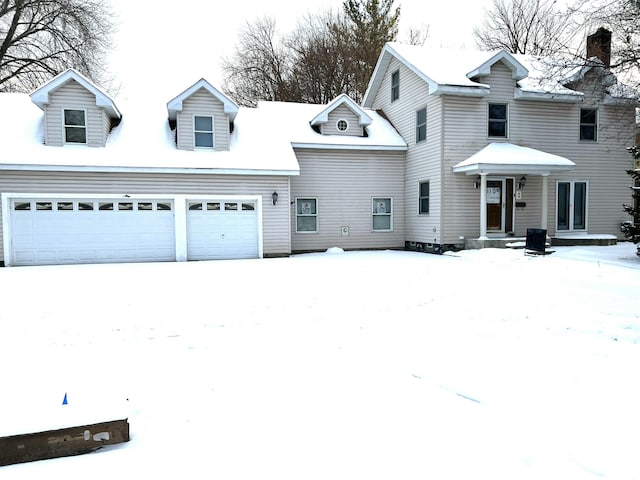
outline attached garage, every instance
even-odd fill
[[[262,202],[260,196],[199,196],[189,197],[181,195],[153,196],[103,194],[89,197],[77,194],[14,194],[3,194],[2,206],[4,258],[7,266],[63,264],[201,260],[255,258],[262,258]]]

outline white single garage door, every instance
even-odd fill
[[[175,260],[175,225],[173,200],[146,199],[72,198],[12,198],[9,203],[10,227],[10,257],[13,265],[26,265],[166,261]]]
[[[259,222],[257,201],[253,199],[207,199],[205,200],[187,200],[187,255],[189,260],[259,258],[259,240],[258,229]]]

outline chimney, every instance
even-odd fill
[[[587,58],[598,57],[603,62],[606,67],[610,67],[611,47],[611,39],[612,33],[608,30],[602,27],[600,27],[595,33],[587,37],[587,53],[586,51]]]

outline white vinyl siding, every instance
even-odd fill
[[[317,234],[296,233],[295,218],[295,205],[291,205],[292,218],[292,251],[324,250],[336,246],[346,249],[377,248],[398,248],[404,246],[404,152],[296,149],[296,153],[301,169],[300,176],[291,177],[291,194],[293,198],[317,198],[318,218],[318,230]],[[394,232],[372,232],[372,198],[380,194],[394,199]]]
[[[49,94],[50,103],[45,106],[44,114],[45,122],[45,144],[53,146],[62,146],[66,143],[65,138],[64,110],[81,110],[85,112],[86,132],[86,145],[92,147],[105,147],[107,136],[110,129],[110,120],[104,109],[96,106],[96,97],[75,81],[72,80]]]
[[[57,193],[81,194],[88,195],[94,192],[102,194],[171,196],[180,195],[186,196],[211,195],[221,196],[232,195],[261,196],[263,208],[262,214],[263,244],[263,252],[265,256],[287,254],[291,253],[290,236],[290,199],[287,194],[289,178],[285,176],[257,176],[178,174],[136,174],[112,173],[46,172],[3,171],[0,177],[0,192]],[[271,195],[275,190],[280,194],[277,205],[272,205]],[[4,220],[0,212],[0,236]]]
[[[359,117],[350,109],[344,105],[340,105],[328,114],[328,122],[322,125],[321,130],[323,134],[332,135],[362,136],[363,132],[362,128],[359,124]],[[338,122],[342,120],[348,123],[348,129],[342,131],[338,129]]]
[[[177,148],[183,150],[193,150],[196,148],[194,140],[195,127],[194,122],[196,116],[213,117],[214,146],[214,150],[219,151],[224,151],[229,150],[229,118],[224,112],[224,107],[222,102],[202,87],[183,101],[183,110],[177,113]]]

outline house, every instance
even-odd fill
[[[611,40],[611,33],[602,28],[588,39],[588,65],[577,68],[553,70],[541,60],[504,51],[490,52],[444,50],[389,43],[381,53],[363,102],[364,107],[383,111],[407,143],[405,237],[408,246],[439,251],[444,248],[472,248],[501,245],[525,234],[529,227],[546,229],[554,244],[598,239],[613,242],[620,236],[619,226],[624,217],[621,205],[628,201],[626,170],[632,166],[626,147],[633,144],[634,113],[637,102],[611,74],[608,68]]]
[[[610,36],[604,29],[590,38],[589,65],[551,75],[542,61],[506,52],[437,50],[389,42],[382,51],[362,105],[342,94],[325,106],[263,101],[255,108],[242,108],[203,78],[179,93],[147,88],[143,95],[116,101],[88,79],[71,69],[57,76],[30,94],[0,93],[0,110],[11,113],[0,118],[0,258],[6,266],[71,263],[162,261],[257,258],[339,247],[346,249],[409,248],[430,251],[503,245],[525,235],[528,228],[544,228],[555,243],[589,241],[616,242],[624,216],[621,205],[629,201],[627,169],[633,168],[626,147],[632,143],[635,101],[608,71]]]
[[[164,104],[157,96],[141,96],[131,103],[116,103],[97,86],[74,70],[65,71],[31,94],[0,94],[0,110],[13,113],[1,119],[0,176],[2,250],[0,256],[6,266],[74,263],[207,260],[287,255],[296,250],[311,250],[342,242],[348,248],[401,248],[404,241],[404,155],[407,145],[382,115],[365,110],[343,95],[329,105],[260,104],[258,108],[241,108],[203,78]],[[307,174],[301,179],[301,164]]]

